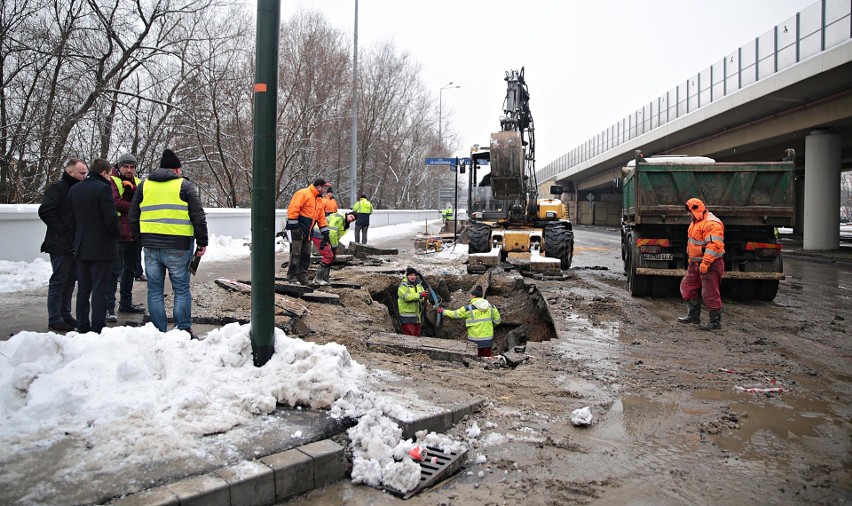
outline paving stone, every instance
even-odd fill
[[[219,469],[214,473],[229,483],[231,503],[232,506],[264,506],[276,503],[274,472],[270,467],[260,462],[254,461],[245,461],[235,465]]]
[[[180,504],[175,493],[167,487],[163,486],[147,490],[118,499],[108,503],[112,506],[177,506]]]
[[[313,459],[314,477],[314,487],[319,488],[338,481],[346,477],[348,468],[348,464],[344,456],[343,447],[331,440],[328,439],[319,441],[300,447],[298,450]]]
[[[261,458],[260,461],[271,468],[274,475],[276,501],[282,501],[314,489],[314,471],[312,458],[296,449],[286,451]]]
[[[186,479],[166,486],[174,492],[179,501],[180,506],[230,506],[231,502],[230,497],[230,488],[228,482],[216,475],[211,473]]]

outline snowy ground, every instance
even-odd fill
[[[406,491],[419,482],[420,468],[407,456],[415,441],[401,441],[401,429],[388,417],[405,418],[404,408],[369,391],[370,372],[353,360],[345,347],[334,343],[320,345],[290,338],[276,328],[274,356],[263,368],[253,367],[249,325],[230,324],[204,335],[201,341],[190,340],[187,332],[175,330],[160,334],[150,323],[142,327],[110,327],[99,334],[20,332],[0,344],[0,461],[9,462],[33,448],[53,444],[66,434],[85,435],[94,450],[107,452],[97,458],[117,468],[155,460],[162,451],[193,454],[200,436],[228,431],[254,416],[272,412],[278,404],[326,409],[334,416],[360,417],[360,423],[349,430],[355,456],[352,480],[375,486],[382,484]],[[46,286],[51,272],[50,263],[39,258],[30,263],[0,261],[0,287],[7,292],[24,291]],[[204,258],[207,263],[249,256],[248,238],[213,237]],[[414,236],[422,222],[370,229],[370,240],[397,235]],[[459,445],[440,435],[418,434],[435,446],[458,449]],[[440,253],[445,262],[465,253],[465,248]],[[86,469],[80,468],[77,475],[65,478],[86,480]],[[0,484],[16,478],[0,471]],[[342,240],[347,245],[352,235],[350,231]]]

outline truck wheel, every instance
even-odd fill
[[[488,253],[491,249],[490,244],[491,228],[487,225],[480,223],[472,223],[469,229],[468,241],[469,249],[469,253]]]
[[[761,280],[758,288],[757,295],[757,299],[761,301],[773,301],[777,294],[779,286],[779,280]]]
[[[560,267],[563,271],[569,269],[572,263],[574,242],[573,232],[567,228],[559,225],[555,225],[545,227],[544,232],[544,242],[545,252],[547,257],[560,259]]]
[[[628,252],[628,257],[627,261],[629,265],[629,270],[627,271],[628,281],[628,288],[632,296],[637,297],[644,297],[648,295],[650,290],[650,278],[647,276],[641,276],[636,274],[636,270],[639,258],[639,249],[637,246],[633,246]]]

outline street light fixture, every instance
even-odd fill
[[[442,93],[445,89],[449,89],[460,88],[460,85],[453,85],[453,81],[448,83],[439,90],[439,142],[442,146],[443,141],[442,132]]]

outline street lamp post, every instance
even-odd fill
[[[441,154],[443,154],[443,148],[442,125],[442,92],[446,89],[451,89],[460,88],[460,85],[454,85],[453,82],[449,82],[439,90],[439,149],[441,150]],[[441,209],[441,186],[439,178],[438,193],[438,208]]]
[[[449,89],[460,88],[460,85],[453,85],[453,81],[448,83],[439,90],[439,142],[442,148],[443,141],[442,132],[442,93],[445,89]]]

